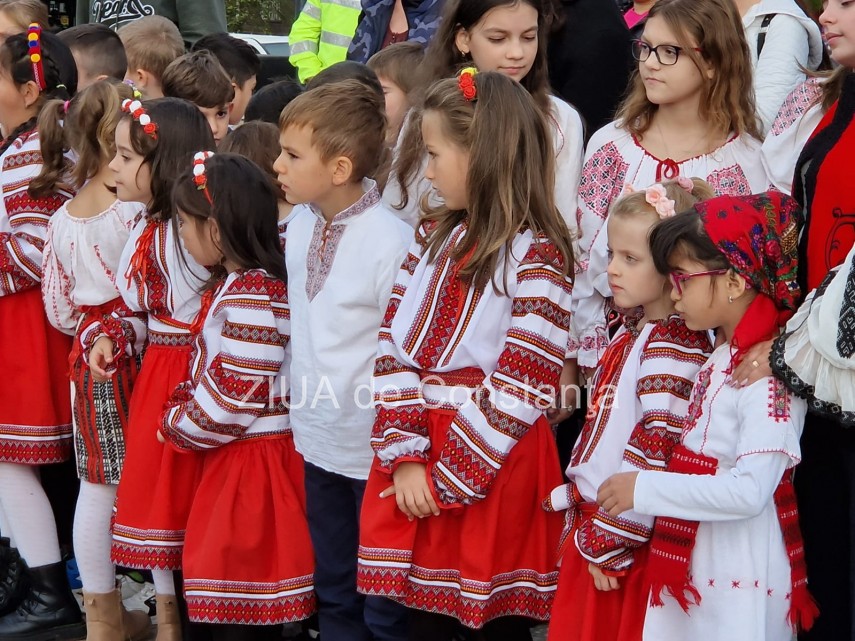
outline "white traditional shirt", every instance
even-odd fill
[[[414,230],[383,206],[374,181],[364,181],[365,194],[359,201],[327,222],[318,211],[309,206],[297,206],[288,224],[286,258],[291,306],[292,362],[290,375],[291,395],[291,421],[296,448],[310,464],[350,478],[367,479],[373,457],[369,441],[375,414],[370,385],[377,348],[377,338],[395,278]]]
[[[39,199],[34,199],[28,192],[30,182],[39,175],[43,166],[38,131],[24,132],[6,149],[1,158],[0,187],[2,191],[2,208],[0,212],[0,296],[6,296],[40,286],[42,275],[43,249],[50,219],[63,203],[73,196],[72,192],[62,189]]]
[[[756,103],[764,134],[769,130],[786,96],[797,86],[806,80],[803,69],[816,70],[822,61],[823,43],[818,25],[806,15],[794,0],[762,0],[750,8],[742,18],[745,34],[749,47],[752,63]],[[758,44],[762,30],[765,34],[762,50],[758,57]],[[765,18],[772,16],[766,28],[762,26]]]
[[[432,471],[432,480],[445,504],[470,503],[484,498],[512,448],[554,401],[557,381],[563,366],[569,320],[571,281],[550,263],[562,263],[553,243],[534,238],[529,230],[516,235],[505,267],[506,251],[501,250],[494,280],[500,291],[488,283],[483,289],[460,285],[451,254],[466,232],[465,222],[456,227],[432,263],[423,255],[420,243],[414,243],[397,277],[381,334],[374,383],[378,411],[371,442],[381,464],[389,470],[400,461],[426,460],[431,443],[428,434],[428,408],[444,407],[456,411],[450,435]]]
[[[576,355],[580,366],[595,367],[608,342],[606,323],[606,301],[611,295],[606,272],[608,244],[606,221],[610,206],[619,198],[626,183],[640,190],[666,179],[675,171],[686,177],[699,177],[708,182],[717,195],[746,195],[765,191],[768,183],[760,161],[760,141],[745,135],[732,137],[722,146],[711,153],[687,159],[679,163],[658,159],[645,150],[633,135],[613,122],[596,132],[589,141],[580,184],[577,213],[579,233],[576,278],[573,297],[573,319],[569,356]]]
[[[144,208],[142,204],[115,200],[110,207],[95,216],[79,217],[69,214],[66,202],[51,219],[44,250],[42,292],[48,319],[54,327],[68,334],[74,334],[81,315],[81,308],[101,305],[119,297],[116,282],[118,264],[132,227],[136,224]]]
[[[574,509],[577,502],[595,503],[599,487],[614,473],[644,470],[664,470],[674,446],[679,442],[695,377],[706,362],[712,350],[707,333],[690,331],[676,314],[668,319],[646,323],[640,330],[635,330],[634,320],[629,319],[611,341],[610,351],[624,343],[623,349],[609,357],[609,372],[602,361],[594,379],[589,414],[575,446],[566,474],[570,483],[551,492],[549,510]],[[652,534],[653,517],[629,510],[614,518],[601,508],[591,518],[579,523],[574,544],[587,561],[609,570],[620,571],[628,569],[633,562],[634,550],[645,544]],[[572,533],[577,514],[568,513],[562,539]]]
[[[789,641],[793,635],[787,616],[790,607],[791,577],[789,560],[773,495],[785,471],[800,461],[799,441],[806,412],[806,403],[789,392],[782,382],[772,376],[760,380],[745,388],[737,389],[730,385],[731,346],[726,344],[717,348],[696,379],[681,442],[689,450],[719,460],[715,475],[690,475],[667,472],[640,472],[635,485],[634,510],[642,514],[700,521],[688,571],[702,601],[685,613],[674,599],[664,594],[664,607],[647,607],[643,637],[652,641]]]
[[[287,403],[288,345],[290,338],[290,317],[285,283],[261,269],[235,271],[228,276],[211,303],[201,332],[196,339],[188,382],[181,384],[173,395],[162,421],[162,433],[177,448],[185,450],[203,450],[224,446],[230,442],[290,433]]]
[[[761,147],[761,161],[769,179],[770,187],[787,194],[791,194],[796,164],[803,148],[822,119],[825,113],[822,107],[822,79],[811,78],[796,87],[787,97],[781,107]]]
[[[116,285],[130,313],[118,312],[91,325],[79,335],[84,351],[89,350],[99,336],[108,335],[115,343],[115,352],[135,356],[141,353],[147,338],[156,340],[160,344],[187,344],[191,339],[190,329],[200,310],[200,294],[209,276],[208,270],[196,263],[183,246],[172,221],[156,220],[145,215],[130,233],[119,262]]]

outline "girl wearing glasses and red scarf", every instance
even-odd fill
[[[651,589],[643,637],[660,641],[723,639],[730,641],[789,641],[795,628],[809,628],[818,611],[807,590],[806,571],[791,472],[800,459],[799,441],[807,405],[771,375],[741,389],[728,384],[732,373],[750,347],[773,336],[795,310],[800,293],[797,277],[798,204],[783,194],[772,192],[749,197],[716,197],[662,223],[651,234],[651,248],[658,270],[671,276],[675,306],[691,330],[717,330],[719,345],[696,379],[680,441],[672,453],[667,472],[631,472],[614,475],[599,488],[597,502],[613,517],[628,511],[657,516],[651,544],[647,578]]]

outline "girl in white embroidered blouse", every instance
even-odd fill
[[[52,217],[44,250],[42,292],[49,320],[59,330],[76,335],[70,360],[73,391],[74,438],[78,473],[81,483],[74,523],[75,554],[84,591],[88,634],[95,637],[106,629],[121,629],[128,638],[147,632],[151,624],[146,612],[122,610],[120,593],[115,588],[115,569],[110,557],[112,513],[125,456],[125,438],[131,394],[139,363],[136,358],[122,359],[112,377],[103,383],[95,380],[85,360],[79,337],[103,315],[121,309],[128,311],[116,287],[120,258],[132,228],[142,218],[142,204],[118,201],[109,162],[115,154],[115,128],[121,117],[121,100],[133,98],[133,88],[113,80],[101,80],[75,96],[70,102],[50,101],[39,116],[39,128],[44,166],[38,182],[52,184],[69,180],[78,192]],[[76,162],[70,172],[65,152],[70,148],[76,155]]]
[[[761,141],[753,94],[744,88],[752,86],[748,46],[733,0],[660,0],[650,9],[641,38],[633,43],[633,54],[638,63],[627,96],[614,121],[596,132],[588,143],[580,181],[577,214],[579,232],[577,274],[573,297],[573,344],[580,367],[594,368],[608,343],[607,317],[611,314],[606,301],[612,296],[606,272],[608,232],[605,224],[610,206],[620,195],[625,183],[639,188],[679,176],[698,176],[710,184],[716,194],[746,195],[767,189],[767,179],[759,160]]]
[[[609,279],[616,305],[626,310],[627,320],[609,344],[595,374],[586,422],[565,473],[570,482],[553,490],[545,507],[549,510],[566,510],[559,585],[550,623],[549,641],[635,641],[640,639],[647,599],[644,577],[653,517],[630,511],[612,517],[594,503],[599,485],[617,471],[663,470],[679,436],[694,378],[713,350],[706,332],[689,330],[675,311],[667,276],[657,272],[647,238],[656,224],[714,194],[706,182],[681,177],[637,191],[631,189],[611,207],[609,222]]]
[[[529,639],[529,619],[547,619],[556,583],[555,554],[561,527],[560,516],[541,511],[539,502],[560,480],[555,442],[544,412],[554,404],[565,362],[572,253],[569,236],[553,202],[553,154],[550,133],[531,95],[517,82],[499,73],[476,74],[471,68],[433,86],[426,97],[422,133],[429,157],[426,175],[444,199],[444,206],[426,209],[421,231],[397,278],[381,332],[375,375],[377,414],[371,441],[376,455],[363,501],[358,582],[360,591],[388,597],[409,606],[415,639],[438,641],[456,638],[464,627],[482,629],[485,638]]]

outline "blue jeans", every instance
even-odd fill
[[[366,482],[329,472],[306,461],[305,466],[305,480],[308,523],[315,554],[315,589],[318,601],[320,632],[323,641],[407,641],[408,608],[382,597],[360,595],[356,589],[357,557],[359,534],[359,519]]]

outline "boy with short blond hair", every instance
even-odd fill
[[[163,74],[163,91],[165,96],[181,98],[193,103],[203,114],[211,127],[215,141],[218,145],[228,132],[229,122],[229,108],[235,96],[233,83],[214,55],[205,50],[185,54],[171,63]]]
[[[384,147],[386,124],[381,96],[355,79],[315,88],[294,99],[282,112],[279,125],[281,153],[274,166],[287,199],[296,205],[286,229],[286,254],[291,312],[291,422],[296,448],[304,457],[308,520],[316,558],[315,582],[322,638],[394,641],[407,639],[406,608],[383,598],[359,595],[355,589],[360,507],[373,456],[370,439],[375,416],[370,389],[380,329],[396,276],[413,238],[413,230],[382,205],[375,181],[368,178],[376,173]]]
[[[146,99],[163,98],[162,78],[166,69],[173,61],[184,53],[184,44],[180,32],[173,22],[161,16],[152,15],[138,19],[120,28],[118,34],[124,46],[128,67],[125,79],[132,81]]]

